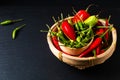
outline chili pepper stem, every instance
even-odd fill
[[[18,22],[24,20],[22,19],[18,19],[16,20],[12,20],[12,22]]]
[[[104,36],[108,31],[112,29],[112,25],[110,28],[105,31],[105,33],[103,33],[100,37],[100,38],[104,37]]]
[[[88,6],[86,9],[87,12],[89,8],[95,4],[91,4],[89,5]]]

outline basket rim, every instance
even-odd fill
[[[57,51],[58,53],[56,53],[57,54],[61,53],[61,54],[63,57],[69,58],[69,59],[73,59],[73,60],[81,60],[81,61],[85,61],[85,60],[93,60],[97,58],[98,59],[98,58],[101,58],[107,55],[107,54],[110,54],[106,52],[110,50],[113,48],[113,46],[116,46],[116,42],[117,42],[117,33],[115,27],[113,27],[111,31],[112,31],[112,38],[113,40],[112,40],[111,46],[105,52],[97,56],[97,57],[82,57],[81,59],[80,57],[72,56],[64,53],[64,52],[60,51],[58,49],[55,48],[51,40],[49,31],[47,35],[47,41],[48,41],[48,44],[52,44],[50,46],[54,47],[56,51]],[[52,25],[51,29],[55,28],[56,25],[58,24],[58,22],[56,22],[55,24]],[[69,17],[64,19],[68,19],[73,17]],[[60,23],[62,20],[60,20]],[[55,53],[54,54],[55,54]]]

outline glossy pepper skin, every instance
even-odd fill
[[[74,23],[79,22],[79,21],[82,22],[90,16],[90,14],[85,10],[82,10],[78,11],[75,15],[72,20],[73,20]]]
[[[98,19],[96,15],[93,15],[89,17],[83,22],[90,27],[92,27],[94,26],[98,23]]]
[[[74,28],[69,24],[67,20],[64,20],[61,25],[61,28],[63,32],[67,37],[68,38],[74,41],[76,40],[76,34]]]

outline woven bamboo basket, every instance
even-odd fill
[[[68,55],[56,49],[51,40],[50,33],[47,34],[47,41],[50,49],[53,54],[61,61],[67,64],[76,68],[80,69],[80,70],[88,68],[96,65],[104,63],[105,61],[111,57],[114,52],[116,48],[117,37],[117,33],[115,27],[113,27],[111,32],[112,34],[112,41],[110,46],[105,52],[101,54],[96,57],[84,57],[80,58],[75,56]],[[56,23],[50,28],[53,30],[57,29],[56,28],[56,25],[58,25],[58,23]],[[103,23],[105,22],[103,21],[102,21]]]

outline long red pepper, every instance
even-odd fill
[[[99,37],[95,39],[93,43],[89,46],[90,47],[78,56],[80,57],[84,57],[85,56],[94,49],[99,45],[101,44],[102,40],[102,39],[103,38]]]
[[[107,18],[106,20],[105,23],[106,29],[105,27],[105,32],[108,28],[109,22]],[[106,41],[107,41],[109,37],[109,33],[107,32],[105,35],[105,37]]]
[[[99,36],[103,34],[105,32],[103,28],[100,28],[96,30],[96,34]],[[101,50],[101,44],[95,49],[96,51],[96,55],[99,55]],[[98,20],[97,26],[103,26],[103,24],[99,21]]]
[[[104,33],[104,29],[102,28],[101,28],[97,30],[96,33],[98,36],[102,35]],[[96,55],[99,55],[100,53],[101,48],[101,44],[95,49],[96,51]]]
[[[61,51],[61,49],[58,43],[58,41],[57,36],[53,35],[55,36],[51,36],[53,37],[51,38],[54,46],[59,50]]]
[[[100,53],[101,47],[101,43],[96,49],[96,55],[99,55]]]
[[[79,57],[83,57],[87,55],[88,53],[89,55],[89,51],[90,52],[94,49],[98,47],[102,42],[102,39],[104,36],[109,30],[109,29],[99,37],[95,38],[95,39],[92,44],[88,47],[88,49],[83,52],[79,55]]]

